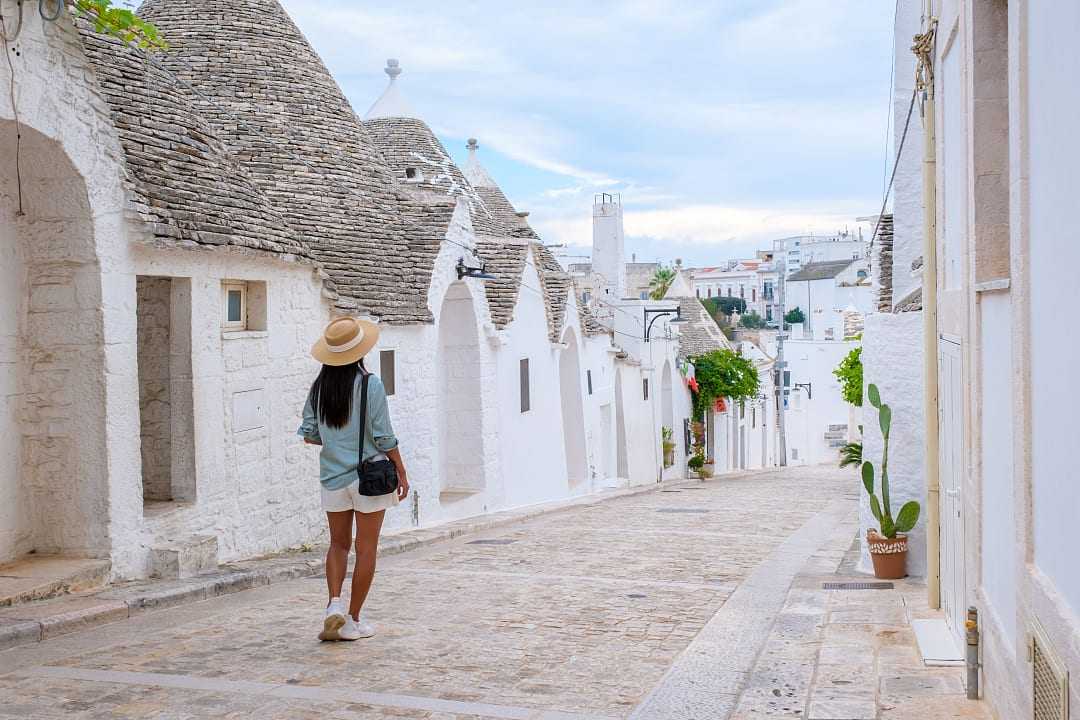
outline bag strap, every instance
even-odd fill
[[[359,432],[359,466],[363,465],[364,460],[363,456],[366,431],[367,405],[368,391],[368,382],[370,374],[362,371],[362,383],[360,413]]]

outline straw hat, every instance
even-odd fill
[[[380,333],[379,326],[372,322],[351,317],[340,317],[331,321],[325,328],[322,337],[312,346],[311,355],[324,365],[341,366],[356,362],[370,351],[376,343]]]

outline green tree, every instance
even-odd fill
[[[669,267],[660,267],[656,271],[650,281],[650,297],[654,300],[662,300],[670,287],[676,276],[675,271]]]
[[[763,328],[767,325],[765,321],[756,311],[740,316],[740,326],[749,329],[758,329]]]
[[[805,322],[805,316],[800,307],[796,307],[784,315],[784,322],[790,325],[797,324],[801,324]]]

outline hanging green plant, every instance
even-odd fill
[[[755,396],[760,388],[760,380],[757,369],[750,360],[731,350],[724,349],[710,352],[692,359],[695,369],[698,390],[693,396],[693,414],[696,419],[704,418],[706,410],[713,406],[717,398],[727,397],[737,401]]]

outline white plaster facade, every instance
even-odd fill
[[[924,500],[924,515],[916,529],[909,564],[918,573],[932,560],[940,572],[940,590],[929,599],[941,604],[955,636],[962,636],[962,613],[970,604],[978,609],[981,646],[981,692],[1000,718],[1032,718],[1034,687],[1030,645],[1041,627],[1040,652],[1056,656],[1068,674],[1069,717],[1077,718],[1080,706],[1080,573],[1065,538],[1070,538],[1080,494],[1071,478],[1076,433],[1070,414],[1080,396],[1069,378],[1080,343],[1062,315],[1078,298],[1072,273],[1078,261],[1070,190],[1080,151],[1072,121],[1080,107],[1075,78],[1080,71],[1080,55],[1073,41],[1080,26],[1080,10],[1072,3],[1005,2],[1001,0],[912,0],[899,3],[896,30],[897,64],[896,119],[900,126],[911,95],[912,58],[906,51],[913,34],[937,26],[933,51],[936,172],[934,176],[937,274],[923,282],[935,282],[937,322],[930,340],[937,354],[939,421],[908,427],[905,418],[922,414],[918,400],[900,414],[896,403],[924,394],[923,379],[916,367],[924,340],[920,312],[868,318],[863,355],[867,382],[876,382],[894,409],[889,469],[895,493]],[[894,300],[899,301],[920,283],[910,275],[911,260],[921,255],[923,193],[920,172],[924,139],[918,108],[899,162],[895,191]],[[904,448],[919,446],[927,432],[938,433],[942,517],[938,556],[920,559],[928,480],[915,453],[899,458]],[[870,412],[864,412],[867,453],[874,454],[878,442],[869,430]]]

